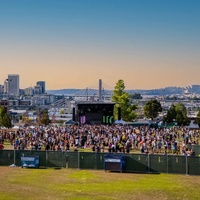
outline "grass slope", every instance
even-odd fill
[[[200,199],[200,176],[173,175],[165,174],[139,174],[115,173],[100,171],[65,169],[55,170],[57,169],[32,169],[1,167],[0,172],[1,181],[0,182],[0,200],[16,200],[20,199],[33,200],[31,199],[60,200],[64,199],[71,200],[116,200],[120,199],[133,200],[135,199],[140,200],[154,199],[171,200],[177,199],[186,200]]]

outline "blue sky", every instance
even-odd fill
[[[151,89],[169,86],[185,86],[193,84],[199,84],[200,62],[199,58],[200,52],[200,0],[16,0],[0,0],[0,67],[1,71],[0,78],[0,85],[7,78],[7,74],[20,74],[20,87],[25,88],[30,86],[34,86],[36,81],[45,79],[48,89],[74,88],[97,87],[100,77],[109,90],[113,88],[119,79],[123,79],[127,89]]]

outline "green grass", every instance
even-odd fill
[[[135,199],[139,200],[152,199],[172,200],[176,199],[187,200],[199,199],[200,195],[200,176],[173,175],[167,174],[146,174],[124,173],[114,173],[101,171],[69,169],[62,169],[58,170],[54,169],[34,169],[1,167],[0,174],[1,179],[0,184],[0,200],[36,199],[56,199],[63,200],[61,199],[74,200],[90,200],[94,199],[99,200],[114,200],[123,199],[130,200]]]

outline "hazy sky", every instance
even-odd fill
[[[46,86],[47,90],[53,89],[74,88],[98,88],[98,80],[102,79],[104,89],[113,89],[116,83],[119,79],[123,79],[125,83],[126,89],[152,89],[170,86],[186,86],[194,84],[200,84],[200,0],[0,0],[0,83],[2,85],[8,74],[20,74],[20,88],[24,88],[35,85],[36,81],[42,80],[46,81]]]

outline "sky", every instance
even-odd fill
[[[16,0],[0,0],[0,84],[2,84],[9,74],[19,74],[20,78],[20,88],[23,89],[35,85],[37,81],[46,81],[46,90],[52,90],[70,88],[84,89],[85,88],[98,88],[98,80],[102,79],[104,89],[113,89],[119,79],[123,79],[126,89],[151,89],[162,88],[170,86],[184,87],[200,83],[200,0]]]

